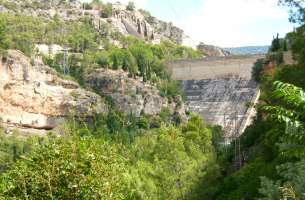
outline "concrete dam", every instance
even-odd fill
[[[182,60],[170,62],[169,61],[168,66],[172,73],[174,79],[183,81],[183,89],[186,95],[188,104],[191,110],[201,115],[207,123],[223,126],[225,133],[225,138],[229,140],[242,134],[247,126],[251,124],[252,120],[255,115],[255,111],[254,106],[258,100],[260,94],[258,84],[251,79],[251,71],[254,63],[257,59],[265,57],[262,55],[256,55],[254,56],[240,56],[218,57],[209,57],[193,60]]]

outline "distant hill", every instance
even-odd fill
[[[205,56],[214,57],[214,56],[218,57],[218,56],[222,57],[225,56],[229,56],[231,54],[228,50],[227,52],[226,50],[216,46],[204,44],[202,41],[197,47],[197,50],[201,51]]]
[[[261,54],[266,54],[268,52],[269,46],[246,46],[244,47],[227,48],[222,48],[225,50],[230,52],[231,54],[238,55]]]

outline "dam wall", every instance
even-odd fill
[[[231,139],[239,136],[242,134],[246,127],[250,125],[255,114],[254,104],[258,101],[259,93],[259,87],[257,83],[251,79],[251,72],[253,64],[256,60],[264,56],[261,55],[255,55],[253,56],[212,57],[194,60],[181,60],[168,63],[168,66],[172,73],[174,79],[183,81],[183,89],[186,95],[188,105],[190,110],[199,114],[210,124],[222,126],[225,132],[225,137]]]
[[[198,59],[188,60],[180,60],[168,62],[167,65],[174,79],[179,80],[196,80],[209,79],[224,78],[232,76],[240,77],[246,79],[251,79],[251,73],[252,67],[255,61],[260,58],[264,58],[264,55],[251,55],[247,56],[238,56],[216,57],[207,57]]]

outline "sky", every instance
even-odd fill
[[[133,0],[138,7],[148,10],[154,16],[165,21],[172,22],[177,26],[183,29],[193,40],[197,42],[201,41],[207,44],[211,44],[223,47],[233,47],[257,45],[269,45],[273,37],[278,33],[283,37],[288,32],[292,31],[294,26],[288,20],[288,13],[286,8],[278,6],[278,0]],[[122,3],[126,3],[131,0],[121,0]],[[117,2],[117,0],[106,0],[112,2]]]

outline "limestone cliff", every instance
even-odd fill
[[[75,82],[61,79],[54,70],[44,65],[40,59],[31,60],[20,52],[13,50],[9,50],[7,57],[2,59],[0,63],[0,111],[1,121],[6,124],[15,125],[39,129],[52,129],[58,125],[65,117],[75,115],[86,116],[90,116],[95,113],[102,113],[107,111],[107,107],[103,102],[100,96],[80,88]]]
[[[121,70],[114,71],[112,70],[101,69],[95,71],[87,76],[87,84],[92,87],[102,95],[105,95],[111,98],[115,106],[120,110],[128,113],[132,113],[139,117],[141,113],[148,115],[155,115],[161,112],[162,108],[166,107],[170,109],[173,115],[180,116],[182,120],[186,120],[186,113],[184,105],[182,102],[181,98],[177,98],[175,102],[169,103],[166,97],[161,97],[157,88],[149,84],[144,83],[140,78],[129,78],[127,73]]]
[[[136,9],[132,11],[126,9],[126,5],[118,2],[112,4],[112,15],[105,18],[100,15],[103,10],[103,7],[99,8],[94,7],[89,9],[83,7],[81,1],[77,0],[69,0],[65,1],[57,0],[50,1],[44,0],[4,0],[0,2],[0,12],[23,13],[27,15],[40,17],[47,20],[53,18],[56,14],[61,20],[68,21],[78,21],[85,16],[91,19],[93,24],[99,33],[104,34],[104,28],[101,24],[106,24],[110,25],[111,31],[117,31],[125,35],[132,35],[141,39],[157,44],[162,40],[170,40],[181,45],[185,36],[183,30],[175,26],[171,23],[165,22],[153,17],[145,11]]]

